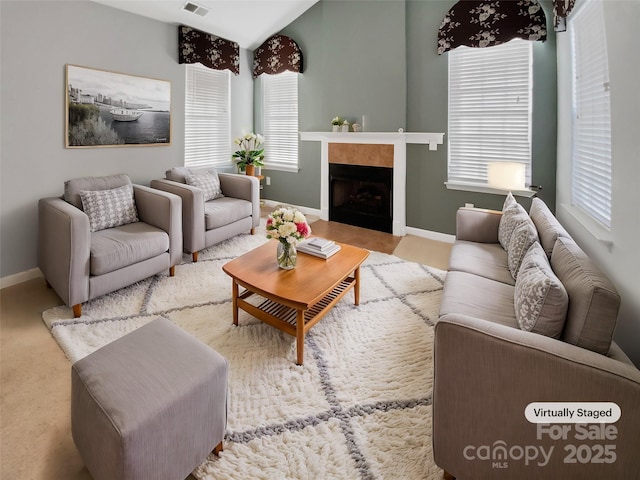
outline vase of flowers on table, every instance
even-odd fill
[[[266,223],[267,239],[278,239],[277,258],[278,266],[283,269],[288,270],[295,268],[297,261],[297,252],[296,247],[299,242],[310,235],[311,230],[303,214],[294,208],[280,207],[273,211],[269,216]]]
[[[264,150],[263,146],[264,142],[264,138],[262,135],[253,133],[247,133],[235,139],[234,138],[234,143],[240,147],[231,157],[236,161],[239,171],[244,171],[248,175],[254,175],[255,167],[260,167],[264,166],[263,160],[264,158]]]

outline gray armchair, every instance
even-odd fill
[[[183,247],[185,252],[192,254],[193,261],[197,262],[199,251],[239,234],[249,231],[253,234],[260,221],[259,180],[252,176],[218,172],[214,169],[190,169],[183,167],[176,167],[166,172],[166,179],[151,180],[151,187],[178,195],[182,200]],[[205,191],[201,188],[187,183],[187,176],[207,174],[212,174],[218,178],[221,190],[223,196],[205,201]]]
[[[82,316],[81,303],[111,292],[167,270],[173,277],[175,266],[182,261],[181,199],[174,195],[131,183],[128,175],[115,175],[106,177],[92,177],[73,179],[66,182],[64,196],[39,199],[38,265],[47,282],[67,305],[73,308],[74,317]],[[135,218],[117,217],[122,210],[122,197],[115,200],[111,192],[123,190],[125,194],[124,202],[135,212]],[[92,198],[90,211],[84,212],[82,196]],[[108,227],[109,221],[120,225]],[[131,194],[135,208],[131,207]]]

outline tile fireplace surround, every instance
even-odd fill
[[[320,219],[329,220],[329,144],[339,143],[372,144],[393,145],[393,213],[392,234],[398,236],[404,236],[406,232],[406,144],[427,144],[430,150],[436,150],[438,145],[443,143],[444,133],[387,132],[362,132],[344,133],[322,132],[300,132],[301,141],[321,141],[321,188]]]

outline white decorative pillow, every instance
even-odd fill
[[[516,228],[524,222],[529,220],[529,216],[525,209],[519,203],[515,203],[505,209],[504,209],[499,223],[498,238],[499,242],[505,251],[508,250],[509,242],[512,235]]]
[[[533,243],[539,240],[538,237],[537,230],[530,219],[527,219],[515,228],[512,235],[511,235],[507,251],[508,263],[508,267],[513,278],[517,279],[518,273],[522,262],[525,255]]]
[[[81,199],[84,212],[88,216],[90,224],[90,231],[92,232],[136,222],[139,221],[137,210],[134,200],[133,189],[132,185],[123,185],[125,186],[107,190],[97,190],[93,191],[81,190],[79,193]]]
[[[218,198],[223,197],[219,178],[217,173],[206,172],[202,174],[189,174],[185,176],[186,182],[189,185],[199,188],[203,191],[205,202],[211,200]]]
[[[523,260],[515,285],[514,302],[516,317],[519,325],[522,330],[530,331],[554,338],[560,338],[564,327],[568,308],[568,295],[564,286],[556,276],[551,268],[545,252],[537,241],[528,250]]]

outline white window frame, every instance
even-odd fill
[[[265,138],[265,168],[269,169],[295,172],[299,172],[299,164],[298,149],[299,145],[298,108],[298,74],[288,71],[274,75],[262,75],[263,134]]]
[[[446,184],[448,189],[504,194],[504,190],[490,187],[488,183],[488,163],[502,161],[526,164],[525,185],[531,185],[531,149],[532,75],[533,49],[530,41],[515,39],[504,44],[483,48],[459,47],[449,52],[449,94],[448,117],[448,176]],[[523,196],[532,196],[536,193],[527,189],[513,193]]]
[[[211,69],[200,64],[186,64],[185,100],[185,139],[184,166],[193,168],[214,166],[215,167],[232,167],[231,154],[230,83],[230,72]]]
[[[611,145],[611,111],[607,49],[602,0],[584,0],[570,15],[567,25],[571,41],[572,71],[572,141],[571,204],[585,216],[587,221],[596,225],[581,222],[600,239],[597,230],[611,231],[612,221],[612,168]]]

